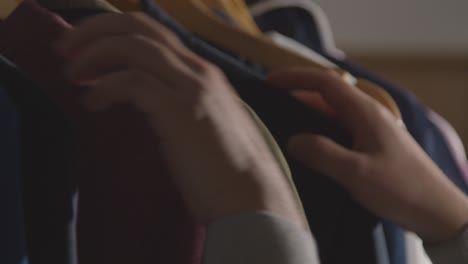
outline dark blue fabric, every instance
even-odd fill
[[[0,263],[5,264],[20,264],[26,253],[26,246],[24,236],[23,204],[22,199],[22,191],[19,156],[20,146],[18,115],[16,108],[14,104],[6,93],[1,82],[0,83],[0,180]]]
[[[350,146],[350,140],[346,133],[319,114],[300,103],[285,93],[276,90],[268,86],[262,74],[246,66],[240,61],[220,51],[197,38],[178,25],[155,5],[154,1],[143,1],[146,12],[158,21],[175,32],[190,49],[218,66],[222,69],[241,97],[258,115],[272,133],[285,154],[287,140],[294,134],[302,132],[312,132],[327,135],[343,145]],[[351,259],[357,263],[375,263],[374,247],[372,237],[372,230],[378,219],[354,202],[350,196],[334,182],[327,177],[304,167],[293,160],[290,156],[286,155],[291,168],[292,174],[307,215],[311,228],[315,235],[320,252],[321,261],[325,264],[347,262]]]
[[[75,148],[69,127],[61,114],[35,84],[27,80],[12,66],[0,59],[0,80],[17,109],[19,117],[19,132],[15,132],[21,143],[19,157],[23,187],[23,193],[26,246],[30,264],[64,264],[73,263],[76,258],[73,240],[74,235],[73,218],[73,206],[72,201],[76,186],[74,158]]]
[[[369,80],[383,87],[394,99],[398,105],[403,115],[403,119],[409,131],[413,137],[432,159],[460,189],[467,193],[468,187],[464,180],[461,172],[451,154],[447,145],[439,131],[427,117],[427,108],[423,105],[412,95],[394,84],[379,77],[362,67],[360,67],[349,61],[341,61],[336,59],[328,54],[322,49],[318,40],[319,36],[314,18],[307,11],[296,8],[281,8],[262,15],[255,19],[262,31],[276,31],[282,34],[298,41],[326,57],[343,69],[348,71],[357,77]],[[403,229],[397,225],[393,223],[385,221],[383,225],[389,250],[390,260],[392,264],[407,264],[406,243]]]

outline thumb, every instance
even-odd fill
[[[359,164],[359,154],[345,148],[339,145],[330,139],[323,136],[310,134],[300,134],[292,137],[288,143],[288,150],[293,157],[304,164],[306,166],[323,174],[331,177],[340,182],[344,181],[351,176],[359,172],[357,171]]]

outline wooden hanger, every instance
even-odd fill
[[[227,0],[201,0],[205,5],[209,7],[218,9],[222,11],[232,19],[236,22],[236,26],[237,26],[246,32],[250,34],[255,36],[259,36],[263,35],[262,31],[259,29],[244,2],[240,3],[235,1]]]
[[[0,3],[0,20],[4,20],[13,13],[13,12],[22,2],[22,0],[1,0]]]
[[[200,0],[153,0],[172,16],[177,21],[193,33],[214,44],[227,50],[243,56],[250,60],[263,66],[270,70],[285,69],[299,67],[305,67],[323,69],[327,68],[299,54],[276,45],[266,37],[248,34],[238,28],[227,23],[217,16]],[[401,114],[398,107],[393,99],[386,91],[374,84],[365,80],[357,79],[356,86],[377,100],[391,111],[397,119],[401,120]],[[132,11],[141,10],[137,0],[109,0],[109,2],[118,8],[123,11]],[[345,77],[351,75],[337,68],[335,70]],[[355,79],[353,78],[344,78],[347,79]]]

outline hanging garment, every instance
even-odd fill
[[[22,187],[20,169],[20,145],[18,113],[14,104],[4,89],[4,84],[0,81],[0,179],[0,263],[7,264],[23,264],[26,259],[26,246],[24,236],[24,223],[23,214]]]
[[[217,65],[222,69],[243,100],[253,108],[272,133],[282,149],[286,150],[287,141],[292,135],[302,132],[314,132],[330,136],[342,144],[351,144],[343,131],[339,129],[321,115],[298,102],[286,94],[268,86],[262,73],[252,69],[199,39],[179,26],[151,1],[144,1],[146,12],[158,21],[176,33],[186,45],[193,51]],[[322,263],[340,263],[331,261],[338,258],[344,261],[354,259],[361,263],[375,263],[374,247],[372,233],[376,218],[354,202],[347,193],[327,177],[307,169],[286,154],[291,168],[293,177],[302,200],[310,226],[316,238],[321,257]],[[358,238],[358,243],[354,240]]]
[[[73,264],[76,257],[74,242],[74,224],[73,219],[74,211],[72,203],[76,182],[73,160],[74,147],[69,128],[58,110],[51,104],[49,99],[44,95],[36,84],[29,81],[15,68],[0,57],[0,83],[5,84],[5,88],[18,112],[18,118],[20,147],[19,159],[23,193],[22,199],[24,204],[26,250],[30,263]]]

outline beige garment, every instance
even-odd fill
[[[277,143],[268,129],[265,125],[252,109],[247,105],[245,104],[246,108],[259,128],[263,136],[271,151],[286,177],[295,196],[297,201],[297,205],[300,211],[303,218],[303,222],[306,224],[308,229],[310,230],[303,206],[301,200],[294,182],[292,176],[290,169],[285,157]]]

